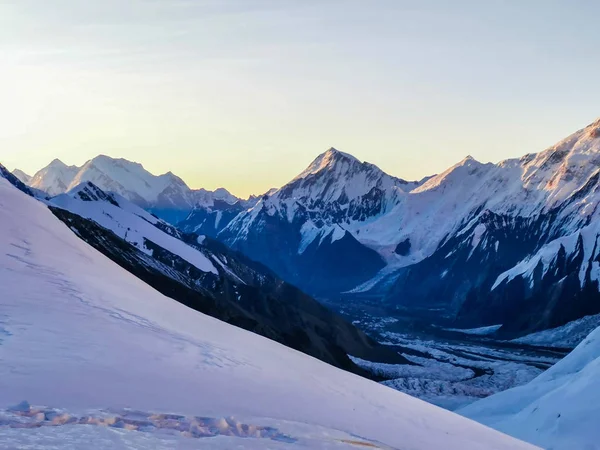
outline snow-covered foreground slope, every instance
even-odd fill
[[[17,446],[24,443],[43,448],[51,443],[64,448],[88,448],[93,441],[96,448],[196,448],[203,446],[262,448],[350,446],[357,441],[382,448],[386,445],[401,449],[524,449],[532,447],[465,419],[323,363],[258,336],[197,313],[161,295],[86,245],[39,203],[0,179],[0,378],[1,408],[27,400],[33,404],[65,409],[65,413],[20,406],[16,411],[5,411],[0,422],[0,438]],[[184,418],[118,410],[125,407],[141,411],[197,416],[195,428],[214,419],[233,436],[197,440]],[[235,438],[260,425],[280,428],[250,440]],[[19,422],[61,425],[27,430],[10,425]],[[225,425],[218,418],[234,416],[248,426]],[[121,419],[129,413],[137,425]],[[83,426],[94,421],[100,426]]]
[[[505,432],[552,450],[595,449],[600,448],[600,430],[597,425],[600,411],[600,329],[596,329],[571,353],[561,361],[528,384],[495,395],[475,403],[459,411],[462,414]]]

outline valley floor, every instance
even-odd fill
[[[542,347],[516,342],[500,341],[486,337],[486,333],[495,331],[494,327],[470,330],[454,330],[437,328],[410,320],[403,320],[379,315],[378,311],[346,307],[341,313],[380,342],[393,347],[415,365],[396,365],[373,363],[352,358],[359,365],[384,380],[383,384],[413,396],[450,410],[456,410],[478,400],[508,389],[528,383],[544,371],[566,356],[570,349]]]

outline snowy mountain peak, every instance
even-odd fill
[[[343,170],[348,168],[350,166],[359,165],[363,164],[358,159],[351,155],[340,151],[332,147],[325,152],[319,155],[305,170],[298,175],[295,179],[300,179],[325,171],[334,171],[339,169]],[[345,166],[344,168],[339,166]]]
[[[225,197],[232,196],[232,195],[227,189],[220,187],[222,188],[217,188],[214,192],[216,198],[224,199]]]
[[[345,273],[353,273],[342,280],[343,289],[352,288],[348,279],[356,276],[357,284],[365,280],[384,266],[381,256],[369,246],[377,237],[375,232],[360,233],[361,227],[395,208],[411,190],[418,186],[417,182],[410,183],[387,174],[376,166],[334,149],[329,149],[314,160],[305,170],[283,187],[270,195],[262,197],[252,208],[242,211],[224,228],[219,233],[219,238],[234,248],[247,254],[266,265],[277,266],[281,274],[284,266],[295,267],[289,275],[293,283],[306,283],[309,273],[314,273],[314,264],[323,255],[328,255],[327,268],[320,272],[324,273],[332,267],[345,267]],[[274,261],[268,259],[278,252],[289,255],[289,259]],[[309,283],[313,288],[323,280],[312,279]],[[306,270],[307,276],[302,276],[296,265]],[[397,235],[397,227],[391,226],[391,230]],[[268,237],[272,232],[274,239]]]
[[[0,163],[0,179],[5,179],[11,184],[20,190],[28,195],[34,195],[31,191],[19,178],[8,170],[5,166]]]
[[[133,201],[152,203],[157,200],[160,194],[172,185],[176,185],[179,190],[190,190],[182,180],[171,173],[156,176],[147,171],[141,164],[120,158],[116,159],[104,155],[100,155],[89,161],[83,166],[72,182],[70,187],[74,187],[84,181],[91,181],[106,191],[116,192]]]
[[[16,169],[12,171],[12,174],[16,177],[22,182],[26,184],[29,183],[32,177],[21,170],[20,169]]]
[[[124,164],[116,160],[110,160],[106,157],[98,157],[85,163],[69,185],[68,190],[89,181],[105,190],[118,193],[132,199],[148,201],[152,194],[157,195],[148,180],[144,178],[140,171],[136,170],[138,166]],[[131,189],[134,185],[135,189]]]
[[[446,185],[464,182],[465,178],[472,176],[483,177],[487,172],[495,167],[493,163],[483,164],[468,154],[464,159],[440,174],[432,177],[428,179],[421,185],[414,190],[413,193],[417,193],[439,188]]]
[[[52,160],[48,166],[49,167],[70,167],[60,160],[61,159],[55,158],[56,159]]]
[[[339,159],[353,160],[359,162],[360,162],[357,158],[352,155],[348,153],[343,152],[333,147],[330,147],[327,151],[323,153],[323,156],[327,158],[332,160]]]
[[[377,166],[368,162],[363,162],[354,156],[331,147],[325,152],[319,155],[308,167],[292,180],[289,184],[305,179],[315,180],[325,176],[338,180],[347,184],[351,185],[351,179],[362,173],[367,174],[366,182],[382,179],[393,180],[391,185],[402,186],[402,190],[407,192],[418,185],[418,182],[409,182],[402,179],[391,176],[386,173]]]
[[[296,189],[300,188],[304,192],[312,197],[316,196],[325,201],[337,200],[340,196],[347,202],[354,198],[367,194],[374,187],[384,190],[399,187],[406,192],[415,187],[418,183],[409,182],[389,175],[373,164],[361,161],[352,155],[340,151],[332,147],[320,155],[302,172],[289,183],[278,191],[279,197],[287,197],[291,195],[296,198],[298,195],[305,196]],[[307,189],[314,192],[309,193]]]
[[[95,184],[89,181],[80,184],[74,187],[69,189],[66,193],[67,195],[71,195],[72,196],[86,189],[101,190]]]
[[[47,193],[52,196],[66,192],[80,169],[75,166],[68,166],[58,159],[54,159],[49,165],[36,173],[29,182],[29,186]]]

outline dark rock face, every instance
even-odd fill
[[[348,354],[369,360],[408,363],[404,358],[373,341],[353,326],[295,287],[280,280],[269,269],[228,248],[219,242],[206,237],[201,247],[197,243],[198,235],[182,233],[173,227],[165,231],[202,251],[214,264],[219,274],[202,272],[184,260],[149,240],[144,241],[145,247],[152,250],[152,256],[145,254],[94,222],[57,208],[51,208],[54,214],[74,231],[79,237],[127,270],[165,295],[194,309],[229,323],[259,334],[339,367],[363,375],[367,375],[350,361]]]
[[[407,256],[410,254],[411,246],[410,238],[406,238],[405,240],[399,243],[398,244],[395,249],[395,253],[402,256]]]
[[[88,182],[78,190],[76,194],[78,198],[84,201],[105,201],[115,206],[119,207],[119,203],[118,203],[113,195],[106,193],[90,182]]]
[[[475,287],[490,288],[501,273],[511,268],[536,249],[545,232],[545,218],[534,222],[524,219],[498,215],[486,210],[476,222],[466,221],[467,225],[451,237],[447,238],[431,256],[416,264],[403,268],[396,274],[399,276],[384,300],[401,306],[424,310],[423,312],[442,309],[445,317],[453,317],[470,291]]]
[[[541,263],[536,266],[532,279],[520,275],[509,281],[504,281],[491,291],[475,289],[469,293],[457,316],[459,322],[467,323],[476,320],[489,323],[493,321],[504,324],[501,331],[506,335],[518,335],[544,329],[557,327],[587,315],[600,314],[600,293],[597,281],[591,279],[590,272],[594,261],[598,262],[598,255],[591,261],[584,261],[583,242],[581,239],[575,254],[568,255],[563,247],[560,248],[555,261],[545,270]],[[584,273],[583,285],[580,277],[581,266],[587,262],[588,270]]]
[[[357,285],[370,279],[380,270],[385,267],[385,263],[379,254],[358,242],[349,232],[345,232],[344,236],[340,239],[332,242],[332,235],[327,236],[324,243],[319,244],[317,240],[307,247],[299,259],[299,276],[298,281],[303,286],[313,286],[313,292],[325,294],[336,292],[342,292],[351,289]]]

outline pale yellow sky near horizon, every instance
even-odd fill
[[[421,2],[398,0],[279,0],[174,0],[81,2],[77,0],[19,0],[0,3],[0,163],[32,173],[56,158],[78,166],[101,153],[139,162],[156,175],[171,170],[194,188],[226,188],[238,196],[261,193],[287,182],[330,146],[375,164],[389,174],[410,180],[441,172],[469,154],[486,163],[540,151],[591,122],[599,115],[600,90],[596,89],[600,58],[593,58],[600,33],[594,21],[600,5],[583,0],[548,5],[544,0],[495,2],[426,0]]]

